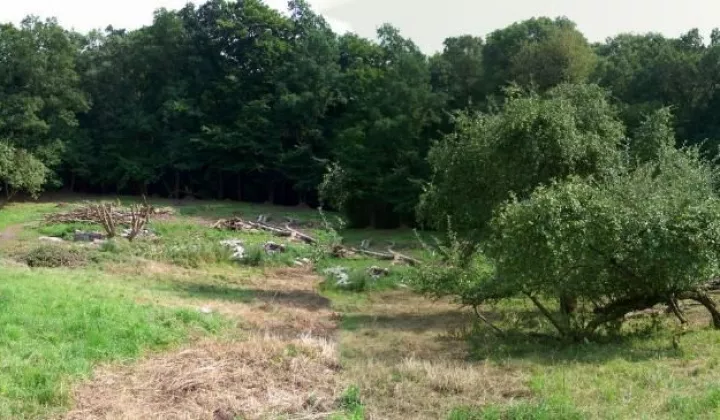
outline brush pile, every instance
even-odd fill
[[[98,214],[97,210],[93,204],[86,204],[76,208],[68,212],[48,214],[44,220],[49,223],[81,223],[102,224],[104,218],[102,214]],[[133,209],[121,207],[113,207],[110,211],[110,216],[118,223],[124,225],[130,225],[133,220]],[[169,208],[152,208],[151,212],[152,216],[172,215],[173,210]]]

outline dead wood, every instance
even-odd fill
[[[317,240],[311,236],[291,228],[289,223],[282,227],[274,226],[261,222],[253,222],[244,220],[238,217],[231,219],[222,219],[213,224],[213,228],[240,231],[265,231],[279,237],[285,237],[301,241],[308,244],[316,244]]]

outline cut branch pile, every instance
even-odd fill
[[[64,213],[58,213],[50,214],[45,217],[46,222],[51,223],[82,223],[103,224],[105,218],[102,214],[98,214],[96,207],[101,206],[109,207],[106,214],[111,217],[117,223],[123,225],[131,226],[133,222],[133,209],[116,206],[110,203],[102,204],[87,204]],[[155,216],[172,214],[171,209],[163,208],[151,208],[149,215]],[[135,217],[138,217],[136,212]]]
[[[119,203],[90,203],[66,213],[52,214],[46,216],[46,222],[53,223],[87,223],[100,224],[106,232],[109,239],[118,236],[118,227],[127,226],[122,236],[131,241],[140,235],[147,232],[146,227],[150,219],[151,215],[166,214],[171,214],[171,209],[154,209],[144,198],[142,203],[132,205],[128,208],[121,207]]]

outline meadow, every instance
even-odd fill
[[[144,418],[252,419],[256,418],[417,419],[677,419],[716,418],[720,413],[720,394],[718,369],[720,334],[710,329],[708,315],[693,307],[686,308],[690,324],[681,330],[666,313],[636,317],[619,334],[594,341],[568,342],[536,331],[551,331],[549,326],[539,325],[532,306],[522,299],[481,307],[483,314],[508,333],[501,337],[477,321],[472,311],[443,299],[431,300],[414,293],[407,281],[413,268],[365,257],[341,258],[318,254],[313,246],[272,237],[264,232],[236,232],[212,228],[217,219],[238,216],[251,220],[262,214],[274,221],[289,217],[307,223],[306,233],[322,236],[324,219],[335,219],[312,210],[221,202],[159,202],[155,205],[173,208],[171,215],[151,220],[149,227],[155,236],[130,242],[121,238],[97,245],[72,242],[73,231],[100,227],[81,223],[47,223],[43,216],[84,205],[82,199],[67,199],[62,202],[14,203],[0,209],[0,361],[0,418],[56,418],[79,419]],[[413,231],[337,230],[348,248],[367,240],[378,252],[392,246],[421,259],[424,251]],[[250,248],[271,240],[286,244],[287,253],[261,256],[252,265],[232,261],[220,240],[242,239]],[[377,280],[362,275],[360,287],[338,287],[322,271],[336,265],[361,274],[371,265],[390,269],[390,276]],[[41,242],[42,236],[62,238],[63,242]],[[313,264],[296,264],[305,257]]]

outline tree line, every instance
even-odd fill
[[[527,103],[511,101],[517,112],[546,112],[537,103],[563,107],[563,98],[584,98],[585,116],[572,114],[581,124],[566,137],[587,139],[574,154],[599,156],[590,167],[574,167],[563,171],[593,173],[595,167],[613,167],[602,159],[608,135],[618,142],[628,133],[641,129],[648,115],[669,106],[672,133],[678,144],[696,144],[709,151],[717,148],[720,135],[720,31],[714,31],[706,43],[696,29],[674,39],[657,34],[616,36],[594,45],[566,18],[533,18],[490,33],[485,39],[467,35],[445,39],[444,51],[428,56],[390,24],[379,27],[376,40],[335,32],[302,0],[290,1],[285,15],[256,0],[211,0],[201,6],[189,5],[177,11],[158,10],[151,25],[132,31],[114,28],[82,34],[67,30],[51,19],[28,18],[18,25],[0,25],[0,181],[6,195],[63,187],[75,191],[245,200],[289,205],[325,203],[344,210],[354,225],[385,227],[417,223],[416,210],[429,180],[438,178],[437,162],[446,162],[449,171],[460,156],[440,152],[451,133],[474,129],[510,130],[496,114],[513,98],[524,97]],[[518,150],[511,141],[499,152],[524,171],[535,156],[556,151],[539,139],[535,149]],[[425,200],[426,208],[458,201],[479,187],[456,183],[445,189],[444,201]],[[492,167],[498,179],[483,186],[503,200],[512,180],[504,176],[508,168]],[[549,168],[532,168],[534,175],[548,180],[557,174]],[[474,210],[459,202],[454,217],[459,221]],[[616,116],[600,122],[588,114],[608,115],[605,108],[611,108]],[[478,128],[474,114],[496,115],[480,119],[485,128]],[[537,118],[504,122],[538,124]],[[493,207],[474,208],[475,212],[490,212]],[[568,84],[587,86],[575,91]]]

